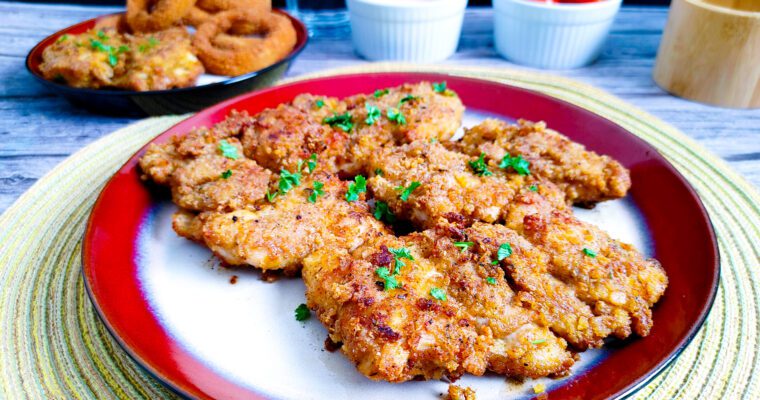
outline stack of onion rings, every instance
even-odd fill
[[[126,17],[129,25],[134,32],[154,32],[166,29],[174,25],[178,24],[193,6],[195,2],[194,0],[128,0]]]
[[[262,14],[256,10],[238,9],[219,13],[209,20],[199,26],[193,39],[193,45],[197,51],[199,57],[208,71],[213,74],[235,76],[258,70],[273,64],[287,55],[292,49],[296,42],[296,33],[289,19],[283,15],[272,13]],[[250,37],[246,35],[257,35],[257,37]]]

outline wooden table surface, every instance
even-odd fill
[[[68,156],[94,140],[134,121],[130,119],[95,115],[71,106],[64,100],[48,92],[33,80],[24,67],[24,59],[28,51],[45,36],[79,21],[116,10],[112,7],[28,4],[2,2],[0,8],[0,211],[4,210],[40,177]],[[555,73],[594,85],[610,92],[674,125],[726,160],[755,186],[760,188],[760,110],[731,110],[702,105],[670,96],[654,85],[651,74],[657,49],[667,17],[667,9],[660,7],[624,7],[618,16],[601,58],[591,67]],[[481,65],[520,68],[498,56],[493,47],[492,28],[492,11],[489,7],[468,9],[458,53],[445,63],[461,65]],[[367,62],[355,56],[349,37],[338,40],[314,39],[296,60],[289,72],[290,76],[331,68]]]

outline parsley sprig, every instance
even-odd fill
[[[280,175],[278,186],[280,194],[285,194],[293,188],[299,186],[301,177],[300,168],[300,164],[295,173],[292,173],[289,171],[281,168]]]
[[[222,139],[219,143],[218,149],[220,150],[223,156],[229,159],[236,160],[241,156],[238,153],[237,148],[226,140]]]
[[[498,284],[496,278],[492,277],[487,277],[486,280],[487,284],[494,285]]]
[[[492,261],[492,264],[496,265],[497,264],[501,261],[511,256],[513,252],[511,245],[508,243],[504,243],[499,246],[499,247],[497,251],[497,259]]]
[[[370,104],[366,104],[365,107],[368,113],[365,122],[368,125],[373,125],[377,120],[381,118],[382,114],[379,108],[376,106]]]
[[[116,66],[118,62],[118,58],[115,50],[112,46],[103,44],[101,41],[91,38],[90,39],[90,44],[93,49],[107,53],[108,61],[109,65]]]
[[[394,267],[393,274],[398,275],[402,267],[406,266],[405,262],[401,259],[405,258],[409,260],[414,261],[414,259],[409,250],[409,249],[403,247],[397,248],[399,249],[389,248],[388,250],[394,257]]]
[[[366,178],[361,175],[357,175],[354,180],[354,182],[349,183],[347,192],[346,193],[346,200],[349,202],[357,201],[359,198],[359,194],[366,192]]]
[[[450,96],[455,96],[455,93],[451,90],[447,88],[447,84],[446,81],[442,81],[444,82],[433,83],[432,85],[435,92],[442,95],[452,97]]]
[[[460,250],[460,252],[464,252],[465,251],[469,248],[475,244],[472,242],[466,242],[462,241],[464,242],[454,242],[454,246],[458,247]]]
[[[374,210],[373,214],[376,219],[382,221],[389,223],[395,223],[396,219],[392,211],[389,207],[387,203],[382,201],[376,201]]]
[[[317,154],[313,152],[307,161],[307,166],[309,173],[312,173],[316,167],[317,163]]]
[[[317,109],[321,109],[325,104],[324,100],[322,99],[317,99],[315,102]]]
[[[403,114],[399,109],[395,108],[388,108],[386,111],[386,115],[389,120],[399,125],[406,125],[407,121]]]
[[[440,301],[446,301],[447,297],[445,291],[439,288],[435,287],[430,290],[430,295],[434,298]]]
[[[481,176],[490,176],[494,174],[488,170],[488,166],[485,161],[485,153],[481,153],[479,157],[476,161],[469,161],[468,164],[475,174]]]
[[[228,169],[221,174],[221,178],[223,179],[227,179],[231,177],[232,175],[232,170]]]
[[[401,286],[395,276],[391,274],[388,268],[384,267],[378,267],[375,272],[379,277],[384,280],[384,290],[386,291],[398,288]]]
[[[512,157],[507,153],[502,159],[498,167],[504,169],[512,168],[520,175],[527,176],[525,175],[530,175],[529,166],[531,164],[520,155]]]
[[[396,187],[393,189],[402,191],[402,192],[399,197],[402,201],[406,202],[411,194],[414,190],[421,186],[421,183],[416,181],[412,181],[408,187],[400,186]]]
[[[311,316],[311,312],[308,307],[304,304],[300,304],[295,310],[295,319],[298,321],[303,321],[307,320]]]
[[[593,258],[594,258],[597,256],[597,252],[591,249],[587,248],[583,248],[583,253],[587,256]]]
[[[407,95],[400,100],[398,104],[398,107],[400,107],[406,102],[410,102],[419,99],[419,97],[411,94],[410,94],[408,95]]]
[[[316,203],[317,198],[324,195],[324,189],[323,191],[324,183],[318,181],[314,181],[313,184],[313,189],[308,199],[309,203]]]
[[[333,116],[325,118],[323,121],[324,124],[327,124],[333,127],[337,127],[345,132],[349,132],[353,129],[354,125],[352,117],[350,113],[347,112],[343,114],[334,114]]]
[[[376,89],[373,95],[375,98],[379,98],[389,93],[389,89],[385,88],[387,89]]]

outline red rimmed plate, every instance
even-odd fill
[[[327,331],[313,318],[305,323],[295,322],[292,310],[304,301],[303,284],[297,279],[284,279],[274,284],[262,282],[254,271],[220,268],[206,249],[175,236],[169,224],[173,207],[166,193],[152,190],[140,180],[136,164],[142,149],[114,175],[102,192],[93,209],[84,239],[83,272],[88,292],[107,327],[127,351],[151,373],[182,394],[202,398],[339,398],[386,399],[396,396],[433,399],[446,390],[446,382],[411,382],[399,385],[368,381],[341,354],[325,352],[322,345]],[[435,74],[413,73],[378,73],[329,77],[298,82],[238,97],[206,110],[178,124],[154,140],[161,143],[196,126],[207,126],[220,121],[233,109],[255,112],[286,102],[302,92],[341,97],[409,82],[446,80],[468,107],[464,125],[471,125],[486,116],[540,120],[595,151],[615,157],[631,170],[633,187],[626,199],[602,203],[593,210],[578,210],[579,217],[596,224],[660,260],[670,277],[670,286],[654,310],[654,328],[647,338],[637,338],[583,354],[570,377],[558,380],[544,379],[550,398],[598,399],[627,396],[652,378],[680,353],[700,328],[714,299],[719,275],[717,243],[708,217],[696,193],[672,166],[648,144],[612,122],[583,109],[545,95],[495,82]],[[533,381],[520,385],[506,382],[501,376],[466,377],[460,383],[475,388],[480,399],[510,396],[531,397]]]

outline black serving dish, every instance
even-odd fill
[[[234,77],[218,82],[183,88],[143,92],[124,90],[75,88],[61,83],[44,79],[39,69],[43,50],[64,34],[80,34],[94,27],[99,19],[122,13],[106,15],[79,23],[57,32],[44,39],[31,50],[26,59],[26,66],[29,72],[44,86],[67,99],[73,104],[98,113],[125,116],[133,116],[179,114],[198,111],[229,98],[258,89],[270,86],[280,79],[285,73],[294,59],[305,48],[308,38],[308,33],[303,23],[281,10],[273,10],[290,18],[297,34],[297,42],[290,54],[283,59],[268,67],[254,72]]]

